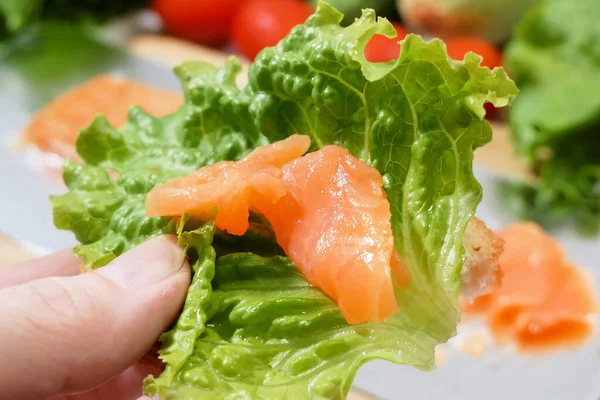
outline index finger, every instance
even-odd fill
[[[48,277],[67,276],[79,275],[81,261],[74,255],[72,249],[67,249],[42,257],[6,267],[0,268],[0,289],[6,287],[12,286],[28,282],[32,280]]]

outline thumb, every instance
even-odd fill
[[[5,398],[46,398],[55,395],[83,391],[95,387],[117,375],[139,360],[147,352],[175,318],[182,306],[190,279],[189,266],[182,251],[171,237],[160,237],[145,243],[119,257],[107,266],[96,271],[73,277],[46,278],[0,290],[0,302],[2,309],[0,316],[0,387]]]

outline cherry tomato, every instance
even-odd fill
[[[385,62],[397,59],[400,53],[400,46],[397,41],[403,40],[409,32],[402,26],[396,23],[392,23],[398,35],[394,38],[388,38],[382,35],[374,35],[365,48],[364,54],[367,61],[374,62]]]
[[[457,37],[451,38],[446,41],[448,55],[453,59],[458,60],[463,60],[465,54],[471,51],[479,55],[483,58],[481,65],[491,68],[489,69],[502,65],[502,55],[499,49],[497,48],[491,43],[482,38],[465,36],[466,37]]]
[[[309,4],[299,0],[247,0],[239,9],[235,15],[232,28],[232,38],[233,44],[237,50],[250,59],[254,59],[259,52],[266,47],[274,46],[290,32],[293,27],[304,22],[315,11]]]
[[[450,58],[457,60],[463,60],[466,53],[471,51],[481,56],[482,60],[481,65],[492,69],[496,67],[501,66],[503,62],[502,58],[502,54],[498,48],[491,43],[482,38],[466,36],[464,37],[456,37],[446,40],[447,52]],[[490,120],[498,116],[498,110],[490,103],[485,103],[484,107],[486,111],[486,115]]]
[[[152,0],[152,7],[161,17],[166,30],[179,37],[204,44],[215,46],[223,44],[228,40],[234,13],[245,0]]]

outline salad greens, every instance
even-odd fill
[[[177,234],[191,261],[194,273],[182,313],[172,330],[162,336],[161,358],[168,365],[163,375],[146,379],[145,393],[166,398],[257,398],[262,399],[345,398],[358,367],[375,358],[432,369],[434,347],[454,335],[459,316],[457,301],[461,270],[465,255],[461,234],[481,198],[481,188],[472,175],[473,150],[491,140],[491,129],[484,117],[483,103],[489,101],[500,107],[508,104],[518,91],[503,70],[479,67],[480,58],[470,53],[463,62],[450,61],[440,40],[425,42],[416,34],[406,37],[399,60],[374,65],[365,60],[363,50],[373,34],[394,35],[394,28],[384,19],[376,20],[373,10],[366,10],[351,26],[341,28],[342,13],[321,1],[316,12],[275,47],[263,50],[249,70],[249,85],[239,90],[234,81],[241,67],[233,56],[220,70],[201,62],[187,63],[175,69],[185,93],[185,104],[178,112],[163,118],[153,118],[136,106],[131,109],[128,123],[115,130],[102,116],[80,134],[76,147],[86,164],[66,163],[64,177],[70,192],[52,199],[56,227],[73,231],[81,243],[75,250],[89,269],[98,268],[148,238],[165,233]],[[238,160],[257,146],[284,138],[295,133],[311,135],[314,150],[331,143],[341,146],[382,172],[391,207],[396,249],[411,272],[410,286],[395,289],[401,311],[381,322],[348,325],[333,301],[306,281],[268,235],[268,225],[237,239],[215,230],[211,222],[145,217],[144,197],[153,186],[221,160]],[[261,227],[260,217],[253,223]],[[119,175],[111,179],[109,171]]]
[[[509,115],[514,141],[519,151],[539,173],[539,185],[534,196],[529,197],[535,217],[560,221],[574,216],[585,231],[596,232],[600,229],[600,95],[600,8],[600,2],[593,0],[575,0],[567,2],[559,0],[546,0],[530,12],[520,24],[506,52],[506,61],[522,91]]]

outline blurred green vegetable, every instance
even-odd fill
[[[520,24],[506,51],[506,63],[514,75],[521,92],[510,112],[510,121],[514,140],[518,151],[540,175],[540,181],[534,195],[528,194],[531,213],[539,219],[544,220],[562,221],[574,218],[586,232],[597,232],[600,227],[600,2],[596,0],[546,0],[530,12]]]
[[[509,38],[514,26],[531,6],[538,2],[538,0],[396,0],[398,9],[406,25],[416,32],[442,37],[470,35],[479,36],[497,43],[501,43]]]
[[[146,0],[52,0],[37,0],[43,2],[42,14],[44,18],[74,21],[85,19],[98,22],[103,22],[120,15],[132,11],[146,7],[150,1]]]
[[[102,73],[110,66],[116,65],[123,60],[124,52],[99,40],[95,24],[106,21],[123,13],[142,7],[147,4],[149,0],[135,0],[129,1],[107,0],[0,0],[0,83],[0,91],[3,86],[2,80],[9,81],[17,77],[31,88],[27,92],[29,106],[33,111],[66,89],[87,79],[92,75]]]
[[[0,0],[0,39],[12,35],[28,25],[41,20],[61,20],[73,22],[87,21],[102,22],[130,11],[144,7],[148,4],[148,0],[129,0],[125,1],[117,0]]]
[[[28,88],[25,92],[31,110],[36,110],[58,95],[74,85],[83,82],[91,76],[105,72],[109,68],[124,62],[125,53],[96,39],[93,30],[83,26],[59,21],[42,21],[25,28],[17,35],[6,40],[0,47],[0,90],[13,79],[19,79]]]
[[[39,0],[0,0],[0,38],[7,36],[21,28],[28,21],[35,15],[39,7]]]

